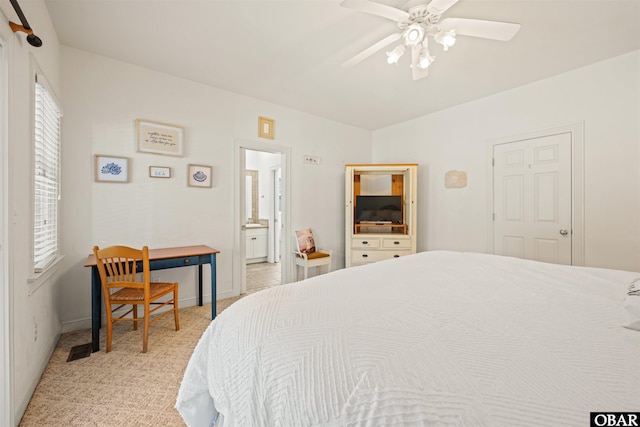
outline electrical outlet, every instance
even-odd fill
[[[155,283],[160,282],[160,280],[159,276],[152,276],[151,279],[151,281]]]
[[[320,165],[320,157],[317,156],[305,155],[303,157],[303,163],[308,164],[316,165]]]
[[[37,322],[35,316],[33,316],[33,341],[34,343],[37,341],[38,331],[38,327]]]

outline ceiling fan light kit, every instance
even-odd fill
[[[451,47],[455,44],[456,40],[456,34],[455,29],[450,30],[446,31],[441,29],[439,32],[434,35],[434,40],[443,46],[444,51],[447,51],[449,47]]]
[[[413,80],[421,79],[429,75],[426,70],[436,58],[429,53],[428,39],[429,35],[446,51],[455,44],[458,35],[478,37],[503,41],[508,41],[520,30],[520,24],[459,18],[448,18],[440,22],[441,15],[459,0],[412,0],[402,10],[370,0],[344,0],[340,6],[380,16],[395,21],[401,32],[391,34],[345,62],[343,66],[350,67],[355,65],[396,40],[401,40],[402,44],[387,52],[387,63],[396,65],[408,47],[412,54],[411,64]]]
[[[403,33],[403,37],[405,45],[415,47],[419,45],[423,42],[425,35],[425,28],[417,22],[410,25],[405,29]]]
[[[392,50],[393,51],[386,52],[387,56],[388,56],[387,61],[390,64],[397,64],[399,59],[403,55],[405,50],[405,46],[403,45],[399,45]]]
[[[435,58],[429,54],[428,48],[424,47],[423,47],[420,52],[419,59],[417,65],[419,68],[423,69],[427,69],[431,64]]]

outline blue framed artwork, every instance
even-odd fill
[[[129,159],[125,157],[119,157],[103,155],[95,155],[94,170],[95,168],[95,182],[104,182],[125,183],[129,182]]]

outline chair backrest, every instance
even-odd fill
[[[137,288],[149,290],[150,276],[148,247],[144,246],[142,250],[124,246],[113,246],[101,249],[94,245],[93,251],[101,279],[103,291],[106,292],[113,288]],[[143,276],[142,281],[137,280],[137,275],[140,271]],[[138,263],[142,264],[142,272],[138,267]]]
[[[316,250],[315,242],[311,228],[305,228],[307,229],[298,230],[294,231],[295,238],[298,252],[309,254],[315,252]]]

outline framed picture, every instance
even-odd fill
[[[179,126],[162,123],[158,123],[140,119],[136,120],[137,150],[139,152],[177,156],[180,157],[184,156],[184,128]]]
[[[169,167],[157,166],[149,166],[149,176],[155,178],[171,178],[171,168]]]
[[[263,117],[259,117],[259,137],[270,139],[274,139],[275,133],[275,123],[274,119],[271,119]]]
[[[212,187],[212,181],[211,177],[212,173],[212,166],[190,164],[188,166],[188,186],[195,187]]]
[[[125,183],[129,182],[129,159],[125,157],[119,157],[103,155],[94,155],[94,162],[95,182],[106,182]]]

